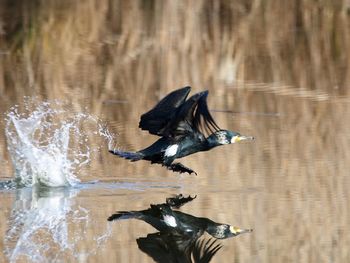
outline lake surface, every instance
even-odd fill
[[[213,115],[221,127],[235,130],[257,137],[254,142],[226,146],[185,158],[182,162],[197,171],[198,176],[173,174],[162,167],[144,162],[130,163],[107,153],[108,145],[98,134],[91,139],[101,142],[101,146],[91,159],[90,163],[75,175],[83,182],[69,187],[51,188],[26,187],[18,189],[1,190],[1,225],[3,253],[11,256],[14,261],[28,260],[41,261],[81,260],[122,262],[126,257],[131,262],[153,262],[137,248],[136,238],[156,231],[143,222],[132,219],[108,224],[106,218],[116,211],[147,209],[150,203],[163,203],[167,197],[177,194],[197,195],[197,199],[180,210],[196,215],[246,228],[254,228],[253,233],[221,241],[223,247],[214,258],[216,262],[251,261],[264,262],[273,259],[296,262],[300,259],[307,261],[327,261],[336,262],[340,256],[347,258],[348,229],[349,225],[348,188],[350,183],[346,172],[350,168],[348,160],[349,147],[348,122],[334,122],[333,116],[341,116],[346,120],[350,118],[348,102],[337,98],[324,101],[317,101],[305,98],[270,94],[263,91],[248,90],[241,92],[227,89],[225,99],[233,101],[239,97],[241,102],[228,109],[220,100],[220,95],[212,91],[209,100]],[[123,97],[128,102],[103,106],[104,114],[100,117],[108,121],[108,128],[118,133],[114,141],[120,148],[134,150],[147,146],[155,138],[137,129],[138,122],[125,113],[124,118],[114,118],[115,111],[127,112],[130,107],[142,113],[145,109]],[[10,160],[4,159],[2,165],[5,177],[11,178]],[[265,101],[267,95],[275,107],[265,108],[259,101]],[[231,110],[237,113],[221,112]]]
[[[213,262],[350,262],[350,228],[350,160],[350,113],[349,72],[344,59],[320,52],[317,45],[311,45],[324,64],[316,64],[314,54],[304,58],[302,50],[288,56],[269,50],[283,50],[283,35],[278,43],[264,36],[254,44],[252,27],[260,22],[248,20],[264,12],[253,9],[249,17],[241,16],[238,21],[216,21],[220,24],[233,23],[233,29],[217,26],[214,16],[203,24],[213,26],[213,34],[219,34],[220,43],[205,39],[207,31],[198,25],[199,21],[184,20],[185,27],[172,22],[180,21],[186,6],[181,5],[174,11],[170,2],[158,7],[163,16],[144,24],[150,16],[149,6],[129,10],[126,6],[119,7],[133,17],[139,12],[144,15],[141,21],[135,19],[135,31],[113,28],[117,20],[108,21],[110,38],[97,41],[100,18],[106,16],[107,4],[103,2],[96,10],[89,3],[70,7],[68,3],[58,7],[52,3],[45,7],[55,19],[42,22],[49,28],[55,28],[56,38],[45,34],[45,25],[34,28],[38,34],[24,39],[19,51],[24,60],[16,60],[15,52],[5,45],[4,49],[10,52],[1,63],[0,72],[4,78],[0,100],[1,121],[0,126],[0,262],[154,262],[137,247],[136,239],[157,231],[139,219],[107,222],[107,218],[116,211],[141,210],[177,194],[197,196],[195,200],[181,207],[181,211],[243,228],[252,228],[254,232],[218,241],[223,246],[213,258]],[[256,137],[256,141],[224,146],[183,158],[180,162],[198,172],[197,176],[170,172],[163,167],[142,161],[131,163],[107,152],[111,146],[134,152],[149,145],[158,138],[138,129],[139,117],[169,92],[186,85],[191,85],[193,93],[209,88],[208,105],[214,118],[220,127]],[[83,19],[77,24],[69,20],[82,12],[97,13],[92,24]],[[134,24],[114,5],[113,10],[125,19],[120,22],[126,28]],[[250,32],[245,40],[230,37],[244,29]],[[28,179],[23,187],[14,186],[13,178]],[[79,40],[68,30],[73,24],[80,33]],[[41,186],[44,179],[53,184],[65,184],[59,187]],[[195,10],[205,13],[209,7],[193,5]],[[29,42],[42,43],[42,53],[37,54],[39,47],[33,47]],[[281,18],[284,13],[279,9],[274,16]],[[262,35],[272,33],[256,27]],[[45,178],[33,185],[32,178]],[[109,45],[105,50],[96,50],[100,45]],[[65,40],[59,38],[65,29],[67,34]],[[339,23],[339,30],[346,30],[345,24]],[[194,40],[205,35],[199,44]],[[305,33],[313,31],[305,25]],[[344,54],[350,54],[343,44]],[[113,30],[119,31],[115,40]],[[232,51],[228,42],[238,50]],[[297,43],[308,45],[296,38]],[[293,48],[284,46],[290,53]],[[164,31],[171,24],[171,31]]]

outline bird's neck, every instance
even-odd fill
[[[207,146],[208,150],[210,149],[218,146],[221,145],[217,139],[216,135],[215,134],[211,134],[210,136],[206,138],[207,143],[206,144],[206,148]]]
[[[225,238],[225,236],[226,226],[224,225],[219,224],[212,222],[214,223],[207,226],[206,232],[210,234],[212,236],[219,239]]]

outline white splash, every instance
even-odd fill
[[[31,186],[39,184],[51,187],[74,185],[80,181],[76,175],[79,169],[89,164],[91,160],[91,153],[99,150],[98,147],[90,148],[89,140],[91,136],[97,134],[106,138],[109,142],[113,140],[113,136],[101,123],[101,122],[88,114],[82,113],[74,113],[67,109],[63,109],[67,106],[57,101],[36,103],[30,99],[26,99],[24,106],[24,112],[20,113],[17,105],[9,110],[6,120],[6,134],[8,146],[15,172],[15,180],[18,186]],[[85,128],[92,125],[92,127]]]

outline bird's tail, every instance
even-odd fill
[[[107,219],[108,221],[119,220],[128,219],[137,218],[139,217],[139,213],[135,211],[118,211],[117,213],[113,214]]]
[[[133,162],[133,161],[137,161],[143,159],[143,154],[142,154],[138,152],[126,152],[118,150],[114,149],[116,150],[109,150],[109,152],[113,154],[129,160]]]

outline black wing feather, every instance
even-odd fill
[[[139,127],[143,130],[148,130],[151,134],[163,136],[162,131],[163,129],[173,117],[176,112],[176,109],[184,103],[189,93],[191,88],[188,86],[183,88],[176,90],[170,93],[161,100],[156,106],[146,113],[142,115],[139,123]]]
[[[204,91],[193,95],[187,101],[186,99],[190,91],[191,87],[185,87],[172,92],[165,97],[151,110],[141,116],[139,127],[144,130],[148,130],[152,134],[167,137],[173,137],[171,138],[182,136],[194,132],[203,133],[202,130],[208,133],[211,133],[220,129],[209,112],[207,104],[208,91]]]
[[[211,238],[206,240],[205,239],[199,240],[197,239],[193,247],[191,248],[193,249],[192,253],[193,257],[193,261],[199,263],[207,263],[211,261],[214,256],[222,247],[222,245],[217,243],[217,240]]]
[[[173,118],[163,130],[162,133],[165,136],[173,136],[171,137],[181,136],[185,134],[195,132],[202,133],[201,130],[203,129],[209,133],[215,131],[220,130],[219,126],[215,122],[208,109],[207,102],[208,91],[204,91],[196,94],[190,97],[185,103],[181,105]]]
[[[194,115],[193,122],[194,127],[199,131],[202,127],[203,128],[208,132],[210,131],[211,133],[215,131],[220,130],[219,126],[216,123],[210,113],[207,105],[207,101],[208,91],[205,91],[201,97],[199,98],[196,110]]]

